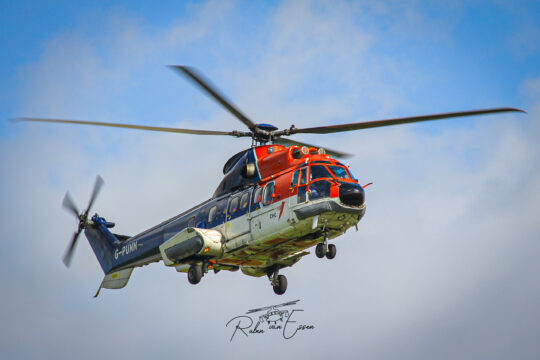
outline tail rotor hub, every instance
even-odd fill
[[[81,232],[85,229],[87,225],[88,215],[92,206],[98,195],[100,191],[103,184],[103,179],[99,176],[97,176],[95,182],[92,194],[88,205],[85,211],[79,212],[77,207],[71,197],[69,193],[70,192],[66,193],[63,203],[63,207],[67,210],[72,213],[77,217],[78,221],[78,226],[77,230],[74,234],[70,243],[69,244],[63,259],[64,264],[69,268],[74,251],[76,245]]]

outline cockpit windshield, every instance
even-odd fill
[[[350,168],[351,167],[347,168],[348,172],[349,172],[350,176],[353,180],[358,181],[357,179],[352,172]]]
[[[313,165],[311,166],[310,177],[310,181],[320,178],[332,178],[332,176],[325,166],[321,165]]]
[[[350,167],[343,164],[339,162],[336,162],[336,164],[342,166],[347,169],[347,170],[349,174],[351,179],[357,181],[357,179],[351,171]]]
[[[338,178],[350,179],[350,177],[348,173],[345,168],[338,166],[328,166],[337,179]]]

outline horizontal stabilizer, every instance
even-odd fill
[[[130,278],[133,268],[129,268],[123,270],[105,275],[105,276],[99,288],[94,297],[98,296],[102,288],[111,289],[120,289],[126,286]]]

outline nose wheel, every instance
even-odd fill
[[[332,259],[336,256],[336,252],[337,250],[335,245],[333,244],[328,244],[328,230],[325,226],[324,233],[324,239],[322,243],[317,244],[315,251],[316,256],[319,258],[327,257],[327,259]]]
[[[336,255],[336,246],[333,244],[329,244],[328,247],[326,254],[327,259],[333,259]]]

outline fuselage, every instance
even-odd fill
[[[266,145],[249,149],[236,155],[224,167],[225,176],[211,199],[154,227],[122,241],[116,236],[113,255],[109,265],[101,263],[105,274],[162,260],[165,254],[158,248],[169,242],[181,232],[191,228],[212,230],[221,237],[219,250],[206,254],[202,251],[195,254],[185,252],[186,256],[170,260],[166,263],[180,271],[186,271],[191,264],[210,261],[214,269],[241,270],[247,275],[260,276],[267,274],[267,269],[277,265],[281,267],[291,266],[307,253],[307,249],[320,242],[326,230],[330,239],[341,235],[349,228],[356,225],[365,213],[364,191],[347,167],[323,152],[313,148],[294,146],[286,148],[280,145]],[[104,226],[99,224],[101,218],[95,217],[95,225],[87,228],[86,233],[89,238],[105,231]]]

